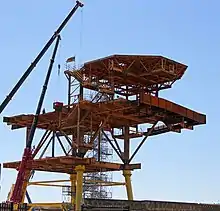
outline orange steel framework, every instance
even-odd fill
[[[54,111],[41,114],[36,128],[46,131],[33,152],[33,159],[27,165],[28,179],[32,171],[41,171],[65,173],[71,175],[75,175],[75,180],[72,184],[75,199],[71,201],[76,205],[76,210],[80,210],[80,205],[82,198],[82,175],[87,172],[108,171],[118,171],[122,170],[124,175],[128,199],[133,201],[133,195],[130,178],[132,169],[133,170],[142,168],[140,163],[132,163],[133,159],[148,137],[172,131],[180,133],[182,129],[188,129],[193,130],[195,125],[201,125],[206,123],[206,116],[182,106],[167,100],[159,97],[160,90],[171,88],[175,81],[181,79],[188,66],[161,56],[139,55],[114,55],[85,63],[80,69],[69,69],[65,71],[69,84],[68,104],[66,105],[59,103],[54,104]],[[117,154],[121,161],[119,163],[103,162],[87,156],[88,151],[92,150],[94,141],[98,137],[101,132]],[[12,129],[27,128],[27,135],[32,123],[34,116],[33,114],[8,117],[4,117],[3,121],[10,125]],[[79,85],[79,92],[76,103],[71,103],[71,85],[72,81],[78,81]],[[132,139],[143,137],[136,149],[131,154],[131,149]],[[55,156],[55,139],[62,148],[64,154],[60,156]],[[3,164],[4,168],[10,168],[17,169],[21,162],[11,162]],[[43,155],[51,143],[52,147],[52,155],[49,157],[44,157]],[[84,98],[89,89],[93,91],[95,96],[90,100]],[[140,125],[151,125],[144,131],[140,131]],[[37,156],[44,145],[45,147],[41,155]],[[64,142],[68,144],[68,149],[65,145]],[[123,148],[119,147],[123,142]]]

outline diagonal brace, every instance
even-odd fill
[[[53,131],[47,131],[49,130],[45,131],[45,132],[40,141],[38,145],[34,151],[32,156],[33,156],[34,159],[35,157],[43,146],[49,137],[52,132]]]
[[[92,136],[91,139],[89,143],[89,144],[93,144],[98,134],[102,128],[106,123],[109,117],[108,115],[104,120],[104,121],[101,122],[98,129],[96,130],[94,136],[93,134],[93,138]]]
[[[62,149],[66,156],[68,156],[68,153],[67,153],[63,144],[60,138],[57,134],[56,132],[55,134],[60,145]]]
[[[116,139],[112,132],[111,131],[111,135],[114,141],[119,152],[122,154],[122,152],[117,140]]]
[[[117,151],[117,149],[109,138],[106,134],[102,128],[102,132],[105,137],[111,146],[119,157],[123,162],[124,160],[122,156],[121,151],[120,153],[118,149]]]
[[[143,139],[134,152],[130,158],[128,162],[128,165],[130,163],[137,153],[146,140],[152,132],[158,122],[157,120],[153,125],[148,131]]]
[[[70,145],[71,149],[73,148],[73,143],[72,145],[71,140],[68,136],[64,131],[60,130],[59,132],[64,136],[69,145]],[[77,146],[75,143],[75,148]],[[58,137],[58,134],[57,135]]]

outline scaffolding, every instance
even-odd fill
[[[85,174],[84,179],[84,192],[83,194],[84,198],[103,199],[108,199],[112,198],[112,196],[111,187],[110,187],[99,185],[96,184],[105,183],[109,183],[113,181],[113,173],[111,172],[104,172],[100,171],[100,172],[89,173]],[[113,151],[110,147],[107,140],[102,133],[100,133],[94,142],[94,147],[92,151],[91,150],[91,155],[88,155],[88,157],[93,157],[98,161],[108,162],[112,162],[113,158]],[[101,140],[99,142],[98,138],[99,139]]]
[[[100,185],[100,181],[102,183],[113,182],[113,172],[105,172],[99,171],[101,172],[96,172],[88,173],[84,175],[84,181],[83,198],[106,199],[112,198],[111,187],[105,186]],[[69,107],[73,103],[79,102],[80,91],[80,87],[82,87],[83,83],[83,75],[81,74],[80,67],[77,68],[75,61],[75,56],[74,59],[68,58],[65,66],[67,71],[65,75],[68,81],[68,94],[67,98]],[[108,141],[100,131],[98,137],[94,141],[92,150],[88,152],[87,157],[94,157],[97,161],[110,162],[113,160],[113,150],[109,144]],[[98,92],[89,90],[87,89],[84,94],[83,99],[88,100],[94,103],[101,102],[105,101],[109,99],[109,95],[102,95]],[[64,186],[62,192],[65,200],[70,200],[72,194],[71,191],[71,186]],[[91,134],[89,132],[85,137],[86,144],[90,139]],[[73,74],[66,74],[70,72]]]

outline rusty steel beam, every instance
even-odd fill
[[[57,157],[51,158],[53,157],[38,159],[36,159],[29,163],[28,162],[27,168],[36,171],[48,171],[52,172],[69,173],[73,173],[74,167],[78,165],[85,165],[86,169],[85,173],[86,172],[97,172],[97,168],[100,171],[104,172],[109,171],[118,171],[126,169],[129,170],[139,169],[141,168],[141,164],[127,164],[127,165],[119,163],[103,162],[99,162],[95,161],[95,158],[80,158],[69,156],[60,156],[62,157]],[[9,168],[16,169],[20,164],[20,160],[19,162],[15,162],[5,163],[3,165],[4,168]]]
[[[110,121],[112,127],[118,127],[121,125],[129,123],[131,125],[137,123],[141,124],[146,123],[153,123],[152,120],[155,120],[157,112],[161,112],[165,115],[166,113],[166,121],[175,124],[181,123],[183,116],[189,127],[190,126],[205,124],[206,122],[206,116],[161,98],[159,98],[145,94],[141,94],[140,99],[140,105],[134,101],[128,101],[124,100],[119,102],[118,100],[103,103],[94,103],[86,102],[80,103],[80,107],[84,109],[85,111],[83,118],[81,118],[80,125],[82,125],[82,120],[84,120],[84,126],[88,127],[90,120],[90,113],[93,112],[95,117],[94,122],[101,116],[110,112],[114,113],[109,121]],[[26,127],[30,126],[33,119],[33,115],[20,115],[15,117],[5,118],[4,119],[9,125]],[[40,115],[39,120],[38,128],[47,129],[52,128],[50,122],[52,121],[55,125],[57,124],[55,112],[51,112],[43,115]],[[65,128],[72,127],[73,122],[66,123]],[[62,114],[64,122],[68,113]],[[122,113],[128,109],[132,109],[132,113],[126,112]],[[149,115],[148,111],[151,107],[151,116],[149,119]],[[142,111],[140,116],[139,110]],[[119,116],[121,120],[118,123],[119,120]],[[72,110],[68,111],[71,112]]]
[[[130,145],[129,130],[129,126],[125,126],[124,129],[124,158],[123,156],[124,160],[123,158],[125,164],[128,164],[129,163],[130,151]]]

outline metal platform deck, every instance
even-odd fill
[[[103,172],[112,171],[119,171],[125,169],[132,170],[141,168],[141,164],[140,163],[136,164],[127,164],[127,165],[119,163],[105,162],[98,162],[93,158],[79,158],[71,156],[63,156],[61,157],[50,157],[39,159],[32,160],[28,163],[27,168],[28,169],[38,171],[54,172],[59,173],[64,173],[71,174],[76,172],[74,170],[77,165],[85,165],[85,173],[101,171]],[[16,161],[18,162],[11,162],[2,164],[4,168],[8,168],[17,169],[19,166],[21,162]]]
[[[104,127],[107,131],[110,128],[119,128],[123,125],[128,124],[134,126],[140,124],[148,123],[152,124],[158,117],[166,124],[173,126],[177,129],[192,129],[194,125],[206,124],[206,116],[197,112],[184,107],[167,100],[146,94],[142,94],[139,100],[130,101],[123,99],[116,99],[111,101],[94,103],[84,100],[76,104],[72,104],[70,109],[64,108],[61,113],[54,112],[50,112],[40,115],[37,127],[43,129],[48,129],[57,130],[61,128],[66,134],[71,134],[77,130],[75,126],[77,123],[77,105],[81,109],[82,120],[85,132],[91,130],[91,118],[93,118],[93,126],[95,130],[103,119],[110,115],[111,117],[106,120],[106,126]],[[12,129],[27,127],[31,126],[34,116],[35,115],[16,115],[18,116],[4,117],[3,121],[12,126]]]

